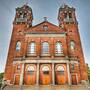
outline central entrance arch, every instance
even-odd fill
[[[43,64],[42,66],[41,64],[40,71],[40,84],[47,85],[51,84],[51,66],[47,64]]]

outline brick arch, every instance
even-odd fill
[[[64,68],[64,71],[66,71],[66,67],[65,66],[61,64],[57,64],[55,67],[55,71],[57,71],[57,68],[60,66]]]
[[[26,72],[29,66],[35,67],[34,68],[35,72],[36,70],[36,65],[32,64],[27,64],[29,65],[26,65],[25,70]]]
[[[45,65],[46,66],[50,69],[48,70],[51,71],[51,66],[47,64],[43,64],[42,66],[41,64],[40,71],[42,71],[42,69]]]
[[[65,71],[64,67],[60,65],[58,65],[58,68],[57,66],[56,71]]]
[[[41,43],[48,42],[46,43],[51,43],[47,40],[41,40]]]

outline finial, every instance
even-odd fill
[[[47,17],[44,17],[44,21],[47,21]]]
[[[26,5],[27,7],[28,3],[27,1],[25,5]]]

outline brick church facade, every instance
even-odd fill
[[[59,25],[57,26],[49,22],[48,22],[46,18],[45,19],[44,21],[34,26],[32,25],[33,17],[33,13],[31,8],[27,5],[24,5],[21,7],[16,8],[16,13],[15,18],[13,24],[13,28],[10,45],[6,65],[4,79],[8,82],[12,84],[19,85],[51,85],[51,84],[55,85],[59,85],[70,84],[68,85],[74,84],[78,84],[82,82],[83,81],[88,81],[86,67],[84,59],[84,57],[82,49],[81,42],[79,34],[78,24],[75,13],[75,8],[71,7],[70,7],[67,5],[63,5],[59,8],[58,15],[58,19]]]

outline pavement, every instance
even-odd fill
[[[72,86],[66,85],[38,85],[40,86],[34,85],[25,86],[27,85],[20,86],[16,86],[14,85],[12,86],[7,86],[2,90],[90,90],[90,85],[70,85]]]

